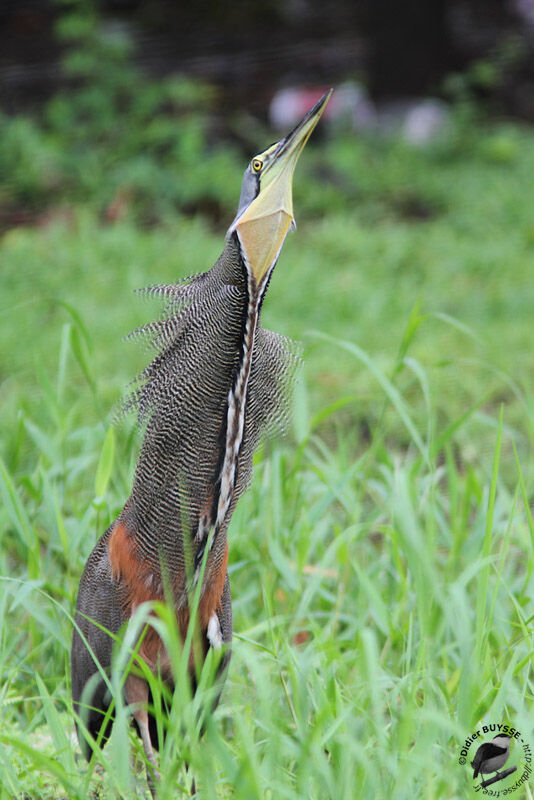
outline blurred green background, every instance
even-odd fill
[[[208,751],[218,775],[216,797],[263,797],[276,785],[274,797],[471,797],[468,780],[453,763],[456,746],[483,719],[531,728],[532,584],[534,531],[530,509],[534,498],[532,311],[534,307],[534,131],[527,122],[499,115],[483,95],[501,81],[501,61],[488,57],[445,80],[450,105],[446,126],[424,144],[409,143],[399,130],[386,133],[323,125],[304,152],[293,182],[297,229],[286,242],[262,311],[263,325],[303,342],[304,361],[295,395],[295,416],[285,442],[268,443],[257,457],[256,481],[236,513],[229,536],[236,633],[241,634],[219,718],[225,744],[213,738],[190,755],[202,782]],[[0,367],[2,640],[0,705],[4,721],[0,797],[83,797],[86,790],[60,731],[73,727],[68,698],[69,614],[86,556],[127,498],[139,440],[132,419],[109,431],[115,404],[151,356],[123,336],[161,313],[159,303],[137,296],[133,290],[207,270],[218,257],[237,204],[242,174],[250,156],[277,137],[264,119],[221,100],[221,89],[178,73],[155,78],[139,68],[132,39],[109,27],[89,4],[64,4],[54,23],[64,81],[34,108],[0,113]],[[281,754],[273,743],[278,735],[292,744]]]
[[[533,370],[529,314],[534,298],[532,267],[534,227],[531,211],[534,138],[525,123],[491,119],[476,98],[477,76],[495,72],[490,60],[447,82],[455,87],[455,101],[443,129],[420,147],[408,142],[399,134],[354,133],[342,125],[319,133],[299,167],[294,186],[298,233],[289,237],[264,308],[264,324],[305,342],[305,376],[314,412],[344,397],[348,403],[336,418],[348,427],[356,453],[386,412],[376,398],[381,389],[372,375],[343,351],[318,343],[309,333],[315,330],[359,344],[396,381],[421,424],[445,426],[468,409],[476,409],[457,439],[461,460],[486,462],[493,435],[488,418],[504,402],[506,424],[515,430],[517,447],[526,455],[531,442]],[[80,368],[71,371],[65,391],[86,421],[94,420],[93,396],[82,409],[88,379],[103,414],[146,360],[142,351],[120,341],[131,329],[160,313],[157,306],[145,307],[131,291],[152,283],[169,282],[210,267],[220,251],[237,202],[243,168],[252,154],[274,138],[266,124],[240,110],[220,118],[220,97],[214,87],[178,75],[152,80],[137,69],[132,42],[124,32],[104,27],[94,9],[83,4],[59,16],[56,25],[66,83],[34,113],[0,116],[0,219],[3,223],[1,286],[2,439],[9,458],[24,458],[24,426],[12,424],[23,413],[39,417],[42,391],[37,375],[50,374],[59,357],[63,326],[70,326]],[[396,419],[386,419],[394,447],[406,447],[406,432]],[[428,381],[402,357],[407,347]]]

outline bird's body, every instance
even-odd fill
[[[231,598],[227,574],[228,548],[227,531],[232,513],[251,476],[253,452],[264,429],[274,424],[284,406],[285,389],[295,362],[290,342],[262,328],[259,319],[262,301],[286,234],[292,222],[291,181],[295,163],[327,101],[326,95],[290,135],[252,160],[245,173],[238,212],[228,232],[225,249],[211,270],[176,285],[152,288],[168,300],[164,318],[141,329],[158,352],[131,398],[146,429],[131,494],[120,514],[97,543],[86,564],[78,594],[72,652],[72,687],[75,709],[96,740],[110,702],[103,678],[98,680],[99,667],[110,673],[113,637],[130,618],[141,603],[168,599],[170,590],[183,639],[189,623],[189,596],[201,580],[198,626],[205,650],[230,642],[232,634]],[[132,673],[125,681],[125,700],[137,704],[133,714],[148,757],[153,763],[154,724],[143,705],[148,699],[148,684]],[[172,670],[158,636],[146,636],[139,653],[151,669],[172,686]],[[78,736],[88,757],[92,749]],[[83,690],[92,678],[90,697]]]
[[[510,739],[509,735],[501,734],[493,738],[492,742],[486,742],[479,747],[471,764],[473,768],[473,778],[476,779],[479,774],[487,774],[498,771],[506,762],[509,756]]]
[[[77,701],[81,694],[87,673],[95,669],[91,654],[81,645],[80,632],[91,642],[94,638],[101,665],[110,666],[112,640],[87,620],[82,614],[115,633],[143,601],[164,600],[165,569],[171,581],[183,639],[188,625],[188,590],[184,533],[193,540],[194,560],[189,569],[193,576],[202,561],[211,522],[217,521],[219,506],[227,507],[219,525],[211,526],[212,541],[204,572],[204,586],[198,609],[200,625],[206,640],[211,617],[219,611],[221,618],[220,640],[227,643],[231,637],[231,604],[229,587],[223,599],[228,551],[226,533],[231,513],[251,474],[252,456],[257,440],[266,423],[272,423],[282,400],[285,375],[291,368],[291,350],[285,339],[256,326],[253,365],[248,376],[247,414],[236,456],[233,480],[218,478],[223,474],[220,440],[240,434],[228,428],[229,395],[234,375],[239,375],[241,328],[246,322],[247,294],[237,271],[231,269],[235,259],[235,242],[230,240],[214,269],[188,283],[162,289],[177,311],[149,328],[163,350],[146,370],[144,385],[136,396],[142,418],[149,416],[131,494],[120,515],[101,538],[86,564],[79,590],[76,621],[81,631],[75,628],[72,665],[73,692]],[[90,717],[90,733],[95,736],[107,704],[101,701]],[[156,665],[160,639],[148,638],[152,652],[140,651],[148,664]],[[213,640],[217,642],[218,628],[212,623]]]

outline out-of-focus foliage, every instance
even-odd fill
[[[208,87],[179,76],[149,81],[136,71],[131,56],[131,41],[121,30],[103,26],[91,11],[75,11],[59,19],[58,33],[65,44],[63,70],[70,80],[70,87],[61,91],[47,103],[42,113],[32,118],[0,116],[0,173],[4,188],[0,196],[0,218],[7,219],[21,210],[37,212],[55,202],[86,202],[114,218],[131,207],[143,222],[154,222],[173,212],[205,210],[217,217],[234,202],[239,183],[239,162],[231,145],[213,142],[211,110],[215,97]]]

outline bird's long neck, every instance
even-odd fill
[[[247,289],[248,299],[239,360],[234,379],[227,397],[225,448],[217,484],[217,490],[212,507],[211,519],[206,515],[201,516],[196,534],[197,546],[195,557],[195,581],[198,577],[205,547],[213,547],[219,535],[221,528],[225,525],[232,502],[236,483],[238,464],[244,431],[249,379],[251,371],[255,339],[261,303],[261,298],[250,276],[247,281]]]
[[[248,282],[247,274],[235,238],[229,241],[214,268],[188,284],[169,287],[167,294],[176,297],[176,315],[166,318],[163,349],[145,372],[145,382],[140,395],[140,408],[148,408],[149,420],[137,467],[131,499],[125,512],[127,527],[134,532],[138,557],[149,564],[158,577],[163,562],[174,576],[181,576],[178,592],[185,588],[186,576],[198,578],[207,543],[206,580],[223,559],[226,547],[226,530],[234,505],[250,474],[252,453],[247,450],[245,460],[240,457],[245,439],[257,440],[255,418],[246,423],[247,402],[261,301]],[[194,572],[189,572],[189,552],[193,558]]]

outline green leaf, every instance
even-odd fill
[[[503,423],[503,406],[501,406],[498,429],[495,447],[491,482],[489,491],[484,538],[480,555],[482,559],[488,558],[491,552],[493,536],[495,503],[496,499],[501,447]],[[489,569],[489,562],[484,567],[479,574],[478,578],[476,600],[476,633],[475,656],[476,663],[480,663],[484,642],[488,634],[485,622],[488,593]]]
[[[5,464],[0,457],[0,490],[6,510],[16,532],[28,548],[32,547],[34,540],[31,524]]]
[[[71,333],[71,341],[73,352],[77,362],[94,394],[96,394],[96,387],[89,363],[89,356],[87,346],[84,340],[80,334],[78,328],[72,326]]]
[[[7,735],[0,733],[0,740],[6,744],[10,745],[30,759],[38,769],[54,776],[63,788],[68,792],[70,797],[75,797],[79,796],[74,785],[63,766],[55,759],[42,753],[30,744],[18,737]]]
[[[96,473],[95,482],[95,494],[97,498],[101,498],[105,495],[109,482],[113,466],[115,447],[115,436],[114,429],[110,427],[106,435],[101,451]]]
[[[312,335],[321,340],[337,346],[351,353],[367,366],[380,385],[399,415],[426,463],[429,463],[429,457],[427,449],[409,414],[405,401],[397,389],[390,380],[386,377],[373,360],[364,350],[354,343],[336,339],[320,332],[312,331]]]

